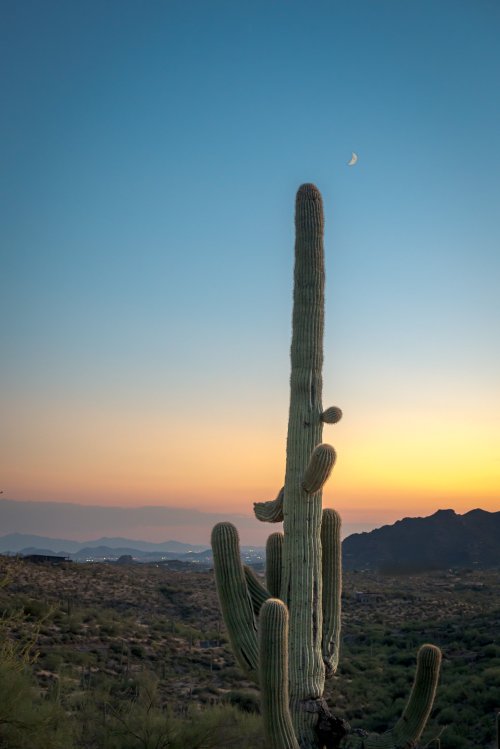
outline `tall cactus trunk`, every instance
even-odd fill
[[[322,490],[310,493],[303,488],[303,481],[314,448],[322,441],[322,381],[325,278],[323,240],[323,209],[321,195],[313,185],[303,185],[297,193],[295,221],[296,231],[294,283],[293,330],[291,349],[291,389],[286,458],[286,472],[283,507],[284,525],[283,570],[281,597],[289,608],[289,684],[291,712],[299,744],[305,749],[316,746],[315,729],[319,713],[313,711],[314,702],[323,696],[325,673],[321,650],[322,631],[321,544]]]
[[[337,406],[322,410],[322,385],[324,302],[323,207],[320,193],[314,185],[305,184],[297,192],[295,220],[296,227],[293,326],[291,350],[291,392],[287,440],[285,484],[274,500],[254,504],[257,519],[268,522],[284,522],[284,534],[271,534],[267,546],[267,589],[241,563],[236,529],[228,523],[220,523],[213,529],[212,542],[217,588],[228,632],[236,658],[249,677],[260,681],[264,727],[271,749],[317,749],[341,747],[345,749],[391,749],[416,746],[432,707],[440,665],[440,651],[428,644],[419,651],[415,682],[403,715],[392,729],[381,735],[350,731],[348,724],[330,713],[323,698],[325,678],[335,673],[339,656],[341,576],[340,518],[334,510],[322,510],[322,489],[335,463],[335,450],[321,441],[323,423],[335,424],[343,414]]]

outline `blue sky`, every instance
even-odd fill
[[[326,217],[327,295],[325,354],[325,399],[341,406],[346,416],[331,439],[348,457],[339,470],[338,501],[358,519],[375,507],[401,515],[407,486],[391,479],[394,458],[398,475],[420,476],[426,443],[432,453],[428,483],[415,490],[407,512],[437,509],[443,502],[459,510],[500,505],[492,487],[500,476],[500,450],[494,426],[500,413],[498,331],[499,318],[500,56],[500,5],[487,1],[368,0],[356,2],[172,2],[37,2],[3,2],[0,34],[3,113],[0,124],[2,285],[3,473],[9,498],[135,504],[165,503],[241,510],[253,500],[265,498],[282,471],[288,393],[294,194],[301,182],[314,181],[323,193]],[[369,445],[380,434],[380,454],[371,466]],[[466,473],[463,465],[472,449],[474,467]],[[346,167],[353,150],[360,156],[356,167]],[[279,442],[275,470],[268,452]]]

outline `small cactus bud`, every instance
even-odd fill
[[[339,407],[333,406],[322,412],[321,417],[321,421],[325,423],[332,424],[336,423],[341,420],[342,415],[342,411]]]
[[[319,492],[327,480],[334,466],[336,455],[334,448],[326,443],[324,443],[317,446],[312,453],[308,466],[303,477],[302,486],[307,493],[311,494]]]

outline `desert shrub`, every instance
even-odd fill
[[[483,671],[483,676],[487,683],[492,686],[500,687],[500,667],[495,667],[491,668],[488,668]]]
[[[227,666],[222,669],[220,673],[220,677],[225,681],[230,683],[239,680],[241,677],[241,673],[240,669],[234,666]]]
[[[56,695],[44,697],[35,686],[30,666],[35,657],[33,654],[34,640],[14,640],[10,635],[10,629],[19,627],[22,623],[17,616],[15,619],[7,618],[0,619],[0,748],[5,749],[70,749],[73,745],[69,720],[60,705]]]
[[[260,702],[259,693],[254,690],[232,690],[226,694],[225,699],[229,704],[240,709],[242,712],[260,714]]]
[[[266,746],[260,716],[241,712],[237,707],[229,706],[217,706],[188,713],[186,720],[179,721],[176,734],[169,749],[184,749],[188,746],[192,749],[222,749],[222,747],[229,749],[253,749],[257,746]]]
[[[469,745],[468,741],[456,730],[454,726],[448,726],[442,736],[441,741],[441,745],[442,749],[468,749]]]
[[[458,715],[455,707],[449,706],[441,710],[437,716],[437,720],[439,724],[443,725],[447,725],[457,723]]]
[[[485,657],[493,659],[500,658],[500,646],[493,643],[489,643],[483,650],[483,654]]]
[[[169,706],[163,703],[159,689],[159,681],[154,673],[145,671],[128,684],[130,688],[117,693],[116,683],[108,683],[107,688],[100,690],[95,689],[80,694],[80,699],[73,698],[71,705],[75,724],[79,731],[76,742],[77,747],[98,747],[102,749],[193,749],[253,749],[258,742],[262,746],[264,742],[260,718],[229,705],[202,708],[194,707],[181,717],[174,715]]]
[[[25,600],[23,607],[25,616],[29,620],[40,620],[47,616],[49,612],[49,608],[45,602],[33,599]]]
[[[173,600],[176,595],[181,594],[185,594],[185,589],[184,589],[178,585],[167,584],[160,586],[159,591],[169,600]]]
[[[57,702],[44,698],[37,692],[28,673],[14,668],[2,662],[0,669],[0,747],[7,749],[69,749],[73,746],[70,725],[66,715]]]
[[[100,629],[102,635],[107,636],[113,637],[119,635],[119,630],[116,624],[112,621],[107,621],[101,624]]]
[[[57,653],[49,653],[43,657],[43,667],[50,671],[57,672],[60,668],[64,662],[61,654]]]

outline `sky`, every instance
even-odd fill
[[[377,525],[438,510],[500,509],[500,352],[498,347],[500,314],[500,96],[500,5],[494,0],[238,0],[106,0],[3,0],[0,29],[0,208],[1,296],[0,489],[7,500],[127,507],[166,506],[210,513],[251,515],[253,502],[273,498],[283,482],[289,389],[294,195],[301,182],[314,182],[322,192],[325,206],[326,289],[324,406],[339,405],[345,413],[340,424],[325,427],[324,438],[338,451],[337,465],[324,493],[324,505],[338,508],[346,523]],[[256,522],[245,538],[249,542],[270,531]],[[346,166],[355,151],[358,164]]]

